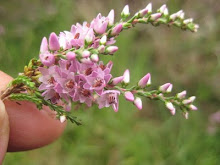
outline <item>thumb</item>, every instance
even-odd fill
[[[2,164],[5,154],[7,150],[8,143],[9,137],[9,122],[7,112],[6,112],[4,103],[0,100],[0,164]]]

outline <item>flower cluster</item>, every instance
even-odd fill
[[[84,103],[90,107],[94,103],[98,104],[99,108],[107,107],[111,106],[117,113],[119,103],[118,96],[122,93],[127,101],[133,102],[133,103],[138,109],[142,109],[142,101],[140,96],[144,96],[153,99],[158,99],[162,100],[173,116],[175,114],[176,110],[173,104],[193,110],[197,109],[194,105],[190,104],[196,99],[193,97],[183,100],[186,94],[185,91],[181,93],[177,94],[176,98],[168,99],[164,97],[164,93],[170,93],[172,89],[172,84],[167,83],[159,87],[159,89],[149,93],[146,89],[151,83],[151,77],[150,73],[146,74],[138,83],[138,85],[128,89],[126,88],[130,81],[130,74],[128,69],[125,71],[123,76],[117,77],[112,79],[111,70],[113,64],[110,62],[105,65],[98,59],[101,54],[108,55],[106,54],[113,55],[118,49],[118,47],[113,45],[116,38],[122,30],[131,27],[138,23],[146,23],[150,22],[154,24],[166,23],[169,25],[173,24],[184,28],[191,27],[190,31],[197,31],[198,25],[192,24],[193,19],[188,19],[184,20],[184,13],[182,10],[169,16],[166,5],[161,6],[157,11],[157,13],[152,14],[152,7],[151,3],[138,12],[129,20],[125,21],[130,14],[128,5],[125,6],[121,14],[122,20],[119,22],[115,23],[114,16],[114,10],[110,11],[107,17],[103,16],[100,14],[89,23],[85,21],[82,25],[78,23],[76,25],[72,25],[71,30],[62,32],[57,36],[54,32],[50,34],[49,43],[45,37],[43,38],[40,49],[40,60],[44,66],[39,68],[42,75],[39,79],[40,85],[38,90],[43,91],[42,95],[45,100],[50,100],[54,105],[61,102],[65,104],[65,109],[70,110],[71,102],[77,102]],[[184,110],[184,116],[188,118],[188,112]],[[121,88],[117,85],[121,83]]]
[[[167,83],[154,90],[147,89],[151,84],[151,77],[150,73],[146,74],[135,86],[128,88],[130,81],[130,73],[128,68],[122,76],[113,78],[111,71],[113,64],[111,61],[105,64],[99,59],[105,55],[113,55],[119,48],[114,45],[118,36],[122,31],[133,27],[139,23],[146,24],[151,23],[154,27],[163,24],[170,26],[173,25],[185,30],[189,30],[193,32],[197,31],[199,26],[193,23],[193,18],[184,19],[184,12],[181,10],[173,14],[169,15],[168,9],[165,4],[159,8],[156,13],[152,13],[152,5],[150,2],[145,8],[137,12],[129,19],[130,14],[128,5],[126,5],[121,13],[121,20],[115,23],[114,10],[111,10],[106,17],[99,14],[90,23],[84,22],[81,24],[72,25],[71,30],[62,32],[58,35],[52,31],[48,40],[45,36],[42,40],[40,48],[39,60],[33,60],[26,66],[23,74],[12,82],[12,86],[7,89],[0,98],[4,98],[8,97],[14,100],[28,100],[34,102],[40,109],[44,104],[57,112],[61,122],[64,122],[66,118],[76,122],[67,112],[71,110],[71,106],[72,102],[77,103],[83,103],[90,107],[94,104],[97,104],[99,108],[107,107],[111,106],[116,113],[118,110],[119,104],[118,95],[123,95],[126,100],[133,103],[138,109],[142,110],[142,101],[141,97],[146,97],[150,99],[159,100],[163,101],[173,116],[176,111],[175,106],[179,106],[187,119],[189,110],[198,110],[192,103],[195,99],[195,95],[185,100],[186,91],[179,93],[175,96],[171,97],[165,95],[171,92],[173,86],[171,83]],[[23,90],[27,90],[27,94],[13,94],[13,91],[19,91],[16,87]],[[58,105],[64,105],[64,110]]]

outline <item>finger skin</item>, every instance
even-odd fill
[[[21,151],[33,149],[41,147],[50,143],[57,139],[62,133],[67,123],[60,123],[60,121],[55,119],[55,116],[53,111],[46,107],[43,108],[43,110],[39,111],[34,104],[26,101],[21,101],[17,102],[8,100],[4,101],[7,113],[9,118],[10,128],[8,151]],[[12,79],[11,77],[0,71],[0,89],[5,87]]]
[[[0,99],[0,164],[2,164],[5,154],[7,150],[8,143],[9,137],[9,125],[8,116],[5,110],[5,108],[4,104]]]

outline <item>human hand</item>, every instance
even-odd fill
[[[34,104],[26,101],[22,101],[16,102],[8,100],[5,100],[4,103],[0,99],[0,164],[2,163],[6,152],[9,151],[13,152],[18,151],[23,151],[38,148],[46,145],[52,142],[58,138],[62,133],[67,123],[60,123],[60,121],[55,119],[55,113],[48,108],[44,106],[43,110],[39,111]],[[11,77],[4,73],[0,71],[0,91],[4,90],[6,86],[12,79]]]

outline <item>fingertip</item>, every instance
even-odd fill
[[[44,107],[43,110],[38,110],[34,104],[26,101],[19,101],[18,104],[16,102],[7,100],[5,103],[9,115],[10,125],[10,135],[9,140],[8,151],[21,151],[33,149],[41,147],[51,143],[60,137],[64,130],[66,126],[66,123],[60,123],[60,121],[56,119],[55,120],[55,116],[54,111],[51,111],[48,107]]]
[[[4,103],[0,100],[0,164],[1,164],[4,158],[5,154],[7,150],[8,143],[9,137],[9,125],[8,116],[5,109]]]
[[[0,70],[0,81],[1,79],[0,84],[0,90],[1,92],[4,88],[5,89],[9,82],[13,80],[13,78]]]

